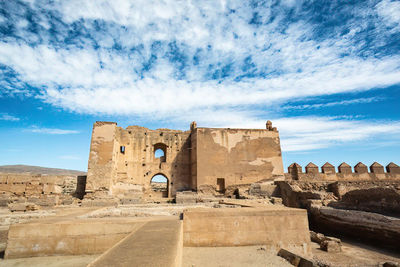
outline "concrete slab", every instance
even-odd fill
[[[147,223],[135,232],[129,235],[94,261],[87,267],[105,267],[112,266],[116,267],[145,266],[159,267],[176,266],[180,266],[182,255],[182,222],[174,218],[169,220],[153,221]]]

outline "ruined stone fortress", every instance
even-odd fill
[[[106,193],[114,196],[127,197],[137,195],[138,191],[143,192],[148,196],[154,196],[155,192],[151,192],[150,182],[154,176],[161,174],[168,179],[168,189],[164,197],[175,197],[177,192],[192,190],[200,192],[214,190],[222,193],[236,186],[270,180],[283,175],[283,169],[279,135],[277,129],[272,127],[272,123],[268,121],[266,129],[237,129],[203,128],[197,127],[195,121],[191,125],[189,131],[181,131],[165,129],[152,130],[137,126],[130,126],[125,129],[119,127],[113,122],[95,122],[93,129],[87,176],[86,192],[90,194],[97,194]],[[156,159],[155,152],[158,148],[162,150],[164,155]]]
[[[327,162],[321,168],[311,162],[304,168],[296,163],[291,164],[286,174],[283,167],[279,133],[269,120],[263,129],[199,128],[193,121],[188,131],[164,129],[153,130],[138,126],[118,127],[116,122],[98,122],[93,124],[87,176],[0,173],[0,249],[3,248],[5,260],[45,256],[86,256],[87,262],[83,266],[99,267],[108,266],[291,266],[399,266],[400,258],[398,247],[400,240],[400,167],[394,163],[383,166],[376,162],[369,167],[360,162],[353,168],[345,162],[336,167]],[[161,175],[167,180],[163,188],[153,180]],[[341,241],[341,237],[363,243],[349,244]],[[262,253],[269,261],[255,261]],[[380,253],[381,248],[396,252]],[[367,248],[372,244],[377,250]],[[210,265],[209,259],[216,262]]]

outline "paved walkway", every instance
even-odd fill
[[[128,266],[150,266],[154,267],[163,266],[180,266],[182,254],[182,222],[175,218],[173,219],[155,221],[151,221],[147,223],[139,229],[122,240],[113,247],[98,258],[87,266],[91,267],[104,267],[113,266],[117,267]]]

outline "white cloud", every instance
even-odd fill
[[[101,31],[92,29],[89,24],[85,24],[103,47],[96,49],[89,45],[82,47],[60,47],[43,44],[32,47],[22,42],[0,42],[0,63],[7,65],[17,72],[21,80],[40,89],[42,93],[38,97],[53,105],[80,113],[143,116],[151,117],[155,114],[162,118],[196,109],[219,109],[237,106],[250,108],[254,105],[272,106],[295,99],[339,93],[352,92],[400,84],[400,55],[360,57],[354,51],[359,49],[354,37],[366,27],[364,21],[347,25],[351,31],[339,38],[333,37],[317,40],[312,39],[315,26],[304,20],[290,22],[284,21],[284,9],[300,6],[300,1],[283,1],[272,21],[260,27],[249,24],[255,14],[246,2],[203,1],[199,3],[190,1],[127,1],[119,0],[111,1],[101,0],[96,2],[73,0],[68,1],[57,1],[49,8],[61,12],[63,21],[70,23],[82,20],[99,20],[124,26],[126,31],[120,34],[115,27],[105,24]],[[186,65],[180,70],[166,55],[174,42]],[[254,71],[264,74],[235,81],[235,77],[247,74],[244,70],[246,58],[250,58]],[[226,65],[232,66],[231,74],[220,80],[211,79],[213,72],[220,71]],[[274,8],[266,5],[259,13],[261,21],[270,21]],[[124,48],[143,47],[140,51],[127,53],[111,49],[115,41]],[[153,52],[157,58],[148,71],[143,71]],[[24,84],[6,89],[11,95],[13,91],[28,93],[20,88]],[[392,3],[382,1],[383,10],[393,10]],[[192,60],[199,52],[199,62],[195,65]],[[160,41],[158,49],[152,49],[155,41]],[[367,13],[373,7],[366,7],[360,13]]]
[[[281,118],[274,121],[281,133],[282,147],[282,151],[300,151],[317,149],[329,147],[335,144],[351,143],[368,140],[372,138],[391,135],[398,135],[400,132],[400,121],[366,120],[352,120],[338,119],[326,117],[299,117],[297,118]]]
[[[19,118],[14,116],[6,113],[0,113],[0,120],[9,121],[18,121],[21,119]]]
[[[136,63],[117,54],[105,51],[60,49],[56,50],[45,46],[33,48],[26,45],[16,45],[0,42],[0,61],[12,66],[26,82],[43,87],[42,98],[49,103],[77,112],[96,114],[100,113],[111,114],[147,116],[154,113],[162,114],[167,117],[176,112],[200,108],[213,107],[246,106],[256,104],[270,105],[298,98],[366,90],[400,83],[400,55],[379,59],[342,58],[323,66],[310,62],[309,70],[298,73],[288,73],[278,76],[250,78],[235,82],[228,80],[220,82],[212,80],[177,80],[171,76],[171,64],[164,61],[143,79],[139,79],[137,74],[131,71]],[[202,70],[194,70],[198,77],[202,76]]]
[[[32,94],[46,102],[70,111],[89,114],[123,115],[145,120],[167,120],[176,124],[186,124],[192,120],[209,127],[221,127],[262,128],[266,122],[259,119],[273,107],[297,100],[340,93],[351,93],[400,84],[400,54],[382,55],[375,51],[374,42],[379,43],[379,48],[384,47],[387,35],[386,25],[398,25],[398,2],[382,1],[374,11],[372,4],[355,7],[348,22],[338,25],[330,35],[315,37],[316,27],[311,20],[301,19],[287,21],[283,13],[290,8],[297,12],[301,6],[301,1],[286,0],[278,7],[266,6],[257,8],[260,22],[267,22],[260,27],[249,23],[255,14],[246,1],[229,2],[221,1],[168,1],[144,0],[86,1],[72,0],[68,1],[55,1],[49,8],[59,11],[65,24],[74,22],[86,28],[94,40],[79,36],[67,40],[80,42],[80,46],[67,44],[55,45],[45,41],[32,47],[18,39],[0,41],[0,62],[16,72],[17,76],[11,86],[0,81],[4,94]],[[304,117],[283,119],[275,115],[274,122],[281,131],[283,150],[288,151],[310,150],[325,147],[338,142],[349,142],[368,139],[378,134],[391,134],[398,131],[399,123],[381,121],[375,126],[370,126],[371,121],[326,117]],[[290,107],[295,108],[316,108],[379,101],[372,98]],[[377,25],[370,45],[359,39],[368,29],[370,22]],[[72,130],[37,128],[34,132],[59,134],[78,133]],[[27,33],[25,27],[20,27],[19,32],[23,40],[33,40],[32,33]],[[64,39],[70,28],[59,28],[60,41]],[[40,93],[27,91],[24,82],[39,89]],[[50,25],[47,18],[41,17],[39,24],[46,28]],[[101,21],[99,29],[93,29],[92,20]],[[48,41],[52,36],[46,36],[47,30],[41,38]],[[224,78],[222,74],[224,68],[230,69]],[[113,49],[115,44],[121,46],[123,50]],[[36,4],[30,0],[33,9]],[[100,47],[93,47],[93,41]]]
[[[360,104],[371,103],[381,101],[384,99],[381,97],[370,97],[368,98],[361,98],[349,100],[336,101],[330,102],[320,103],[314,104],[294,105],[288,105],[283,107],[283,109],[315,109],[328,107],[337,106],[349,105],[356,104]]]
[[[400,27],[400,2],[398,1],[382,0],[384,1],[379,2],[376,6],[378,14],[383,18],[387,25],[391,26]],[[400,29],[397,29],[397,31],[400,31]]]
[[[55,135],[62,135],[73,134],[77,134],[80,132],[76,130],[69,130],[53,128],[45,128],[33,127],[32,129],[29,129],[25,130],[34,133],[48,134]]]

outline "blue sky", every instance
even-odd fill
[[[367,164],[377,161],[385,165],[392,161],[400,164],[400,1],[306,1],[296,0],[274,1],[143,1],[110,0],[86,1],[82,0],[58,1],[0,1],[0,164],[25,164],[86,170],[92,124],[97,120],[117,121],[119,126],[140,125],[154,129],[159,128],[188,129],[191,121],[196,120],[199,126],[214,127],[264,128],[266,120],[271,119],[280,132],[285,168],[294,161],[304,165],[311,161],[320,165],[328,161],[335,165],[345,161],[352,165],[362,161]]]

